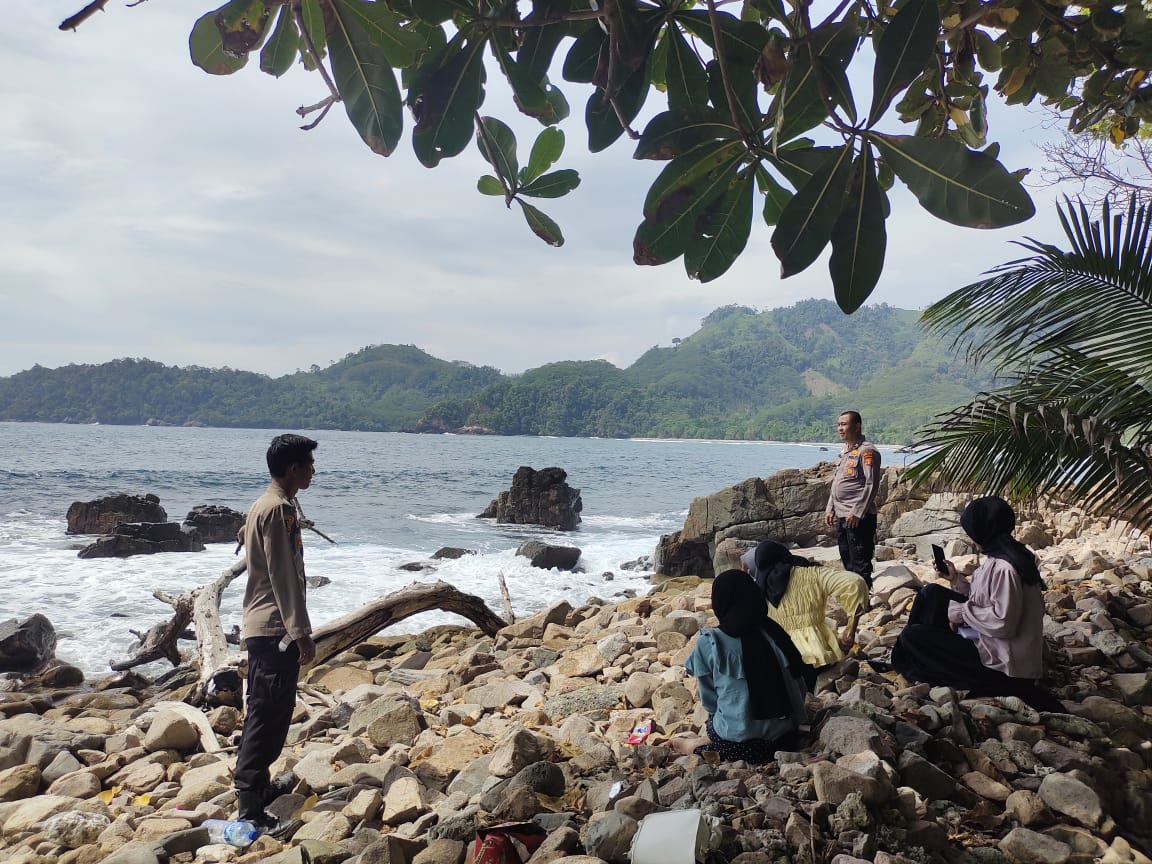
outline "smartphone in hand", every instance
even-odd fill
[[[931,548],[933,554],[934,566],[937,572],[945,576],[949,575],[943,547],[932,543]]]

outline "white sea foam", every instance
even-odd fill
[[[305,539],[308,575],[329,578],[332,583],[309,592],[308,606],[316,626],[411,582],[441,579],[502,609],[497,574],[504,574],[517,615],[526,615],[563,598],[577,605],[592,596],[610,600],[626,590],[646,591],[647,574],[621,569],[622,564],[653,553],[658,536],[682,526],[686,504],[699,495],[782,468],[811,464],[811,449],[763,444],[703,448],[696,442],[514,438],[319,432],[317,481],[301,498],[306,514],[340,543],[334,547],[309,534]],[[125,559],[77,559],[76,548],[92,538],[68,537],[63,516],[70,503],[122,491],[158,494],[172,521],[198,503],[216,503],[243,510],[268,484],[261,467],[269,433],[263,431],[0,423],[0,448],[9,460],[0,478],[0,620],[44,612],[58,629],[58,656],[92,673],[107,671],[107,662],[130,655],[134,631],[143,632],[171,615],[170,607],[151,597],[155,589],[174,596],[210,581],[233,563],[233,544],[212,545],[203,553],[136,556]],[[584,499],[583,522],[573,533],[474,518],[508,482],[519,465],[563,466]],[[514,550],[527,539],[581,547],[579,574],[532,569]],[[441,546],[458,546],[475,552],[415,574],[398,569],[403,564],[427,560]],[[221,612],[226,628],[239,623],[244,581],[241,577],[224,594]],[[400,623],[394,629],[406,633],[460,618],[432,611]],[[153,664],[145,673],[164,671],[166,664]]]

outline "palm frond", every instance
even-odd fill
[[[930,330],[953,339],[953,348],[994,367],[1003,384],[957,409],[938,416],[916,443],[926,456],[909,470],[916,481],[934,474],[949,484],[1020,498],[1053,494],[1080,502],[1093,511],[1127,518],[1145,528],[1152,523],[1152,211],[1131,201],[1126,214],[1112,214],[1106,203],[1100,220],[1092,221],[1086,208],[1066,202],[1059,214],[1071,251],[1030,239],[1017,244],[1033,254],[995,268],[987,279],[962,288],[930,307],[923,316]]]

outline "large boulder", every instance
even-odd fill
[[[566,471],[557,467],[550,467],[537,471],[527,466],[521,466],[514,474],[511,487],[498,495],[478,518],[494,518],[498,522],[516,524],[534,524],[566,530],[574,530],[579,523],[582,506],[580,491],[566,484]]]
[[[246,515],[223,505],[198,505],[187,514],[182,527],[198,530],[202,543],[235,543],[246,519]]]
[[[754,477],[708,496],[701,496],[692,501],[681,534],[684,541],[711,541],[717,532],[736,524],[772,520],[781,516],[780,511],[770,496],[767,485],[762,479]]]
[[[20,622],[15,619],[0,622],[0,672],[21,672],[34,671],[42,668],[53,659],[57,641],[54,627],[44,615],[37,613]]]
[[[67,512],[67,534],[110,534],[119,523],[145,522],[158,523],[167,522],[167,514],[156,495],[150,494],[141,496],[120,493],[86,502],[73,502]]]
[[[582,551],[576,547],[561,546],[553,545],[534,540],[523,543],[517,550],[517,556],[529,558],[531,566],[543,569],[554,569],[570,571],[575,568]]]
[[[163,552],[203,552],[205,547],[197,530],[184,527],[177,523],[157,523],[123,523],[116,526],[113,535],[99,539],[81,550],[77,556],[83,559],[110,557],[126,557],[139,554],[153,554]]]
[[[712,558],[707,541],[695,540],[684,540],[682,531],[677,531],[670,534],[661,536],[656,547],[653,566],[656,573],[663,576],[698,576],[702,578],[710,578],[714,577]]]

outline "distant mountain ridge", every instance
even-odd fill
[[[720,307],[702,320],[700,329],[671,347],[652,347],[625,370],[604,361],[561,361],[509,376],[492,367],[440,360],[411,345],[380,345],[364,348],[331,365],[276,378],[227,368],[175,367],[140,358],[48,369],[40,366],[0,379],[0,420],[59,422],[398,431],[491,431],[498,434],[621,437],[668,437],[767,440],[834,440],[836,414],[847,407],[861,410],[870,439],[882,443],[904,443],[930,416],[966,401],[989,380],[953,358],[942,343],[919,327],[918,313],[882,305],[865,307],[846,318],[831,301],[807,300],[790,307],[760,312],[741,306]]]

